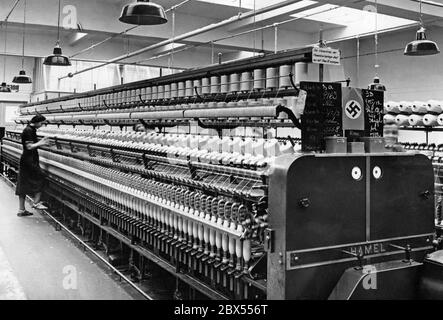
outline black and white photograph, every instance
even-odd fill
[[[168,319],[233,318],[277,318],[277,312],[291,312],[291,301],[362,300],[443,300],[443,52],[443,0],[0,0],[0,301],[134,301],[154,315],[154,307]]]

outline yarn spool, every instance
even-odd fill
[[[216,94],[220,93],[220,80],[218,76],[212,76],[210,79],[210,93],[212,94]]]
[[[409,116],[400,114],[395,117],[395,121],[398,126],[409,125],[409,124],[408,120]]]
[[[185,97],[185,83],[183,82],[178,82],[178,88],[177,95],[180,99],[181,98]]]
[[[185,95],[186,97],[190,97],[194,96],[193,81],[191,80],[186,80],[185,85]]]
[[[415,114],[409,116],[408,121],[410,126],[420,126],[424,125],[423,120],[423,116]]]
[[[124,96],[124,100],[126,105],[130,104],[132,102],[132,98],[131,93],[132,95],[132,90],[126,90]]]
[[[108,107],[113,106],[115,102],[114,93],[111,93],[107,95],[107,103]]]
[[[267,68],[266,71],[266,89],[269,90],[273,90],[277,88],[278,88],[278,80],[277,69],[275,68]]]
[[[412,105],[412,112],[418,114],[426,114],[427,112],[427,104],[425,102],[419,101],[414,101]]]
[[[398,109],[400,113],[408,114],[412,114],[412,106],[413,106],[412,102],[404,101],[403,101],[398,104]]]
[[[111,93],[107,93],[109,94],[106,94],[104,99],[106,103],[107,106],[110,106],[113,102],[112,98],[113,98]]]
[[[386,111],[389,113],[397,114],[401,112],[400,111],[399,107],[401,103],[396,102],[392,101],[388,101],[386,104]],[[406,103],[408,102],[403,102]]]
[[[443,108],[442,103],[441,101],[433,100],[429,100],[427,103],[427,110],[429,113],[433,113],[438,114],[443,113]]]
[[[152,87],[146,87],[145,90],[145,95],[144,99],[148,101],[152,100]]]
[[[159,100],[163,100],[164,98],[165,91],[165,87],[164,85],[160,85],[159,87],[158,85],[158,98]]]
[[[279,77],[280,83],[280,88],[288,89],[288,88],[292,87],[290,75],[292,72],[292,65],[281,65],[279,69],[279,73],[280,79]]]
[[[195,90],[197,90],[197,92],[200,96],[202,93],[202,87],[201,80],[199,79],[197,79],[193,81],[193,95],[196,95]]]
[[[121,91],[117,93],[117,105],[120,106],[123,102],[123,92]]]
[[[174,99],[178,97],[178,84],[176,83],[171,83],[171,91],[170,96],[173,100]]]
[[[170,99],[171,97],[171,84],[168,84],[164,85],[164,99]]]
[[[438,125],[438,117],[437,115],[429,114],[425,114],[427,115],[423,116],[423,124],[426,126],[434,126]]]
[[[396,116],[395,116],[391,114],[385,114],[383,120],[384,120],[384,124],[392,124],[396,122],[395,119],[396,121]]]
[[[140,96],[142,100],[146,99],[146,88],[140,88],[139,96],[137,96],[137,101],[140,101]]]
[[[157,86],[153,86],[152,89],[152,100],[157,100],[158,98],[158,88]]]
[[[123,91],[122,92],[122,105],[127,105],[130,101],[130,92],[129,90],[125,90]]]
[[[221,76],[220,85],[220,92],[223,93],[228,93],[229,91],[229,79],[228,75],[223,75]]]
[[[253,89],[259,91],[264,90],[265,88],[265,83],[264,70],[262,69],[255,69],[253,75],[254,82]]]
[[[229,79],[230,85],[229,91],[233,93],[235,93],[239,91],[240,89],[240,79],[239,74],[235,73],[231,74]]]
[[[103,97],[101,102],[103,102],[103,100],[105,101],[106,105],[109,105],[110,103],[110,98],[111,94],[106,94],[101,97]]]
[[[242,73],[241,74],[241,78],[240,91],[244,92],[248,92],[252,90],[252,76],[251,72],[244,72]]]
[[[202,78],[202,85],[201,83],[202,87],[201,90],[202,94],[209,94],[210,92],[210,79],[206,77],[204,78]]]
[[[141,90],[142,89],[136,89],[135,92],[134,101],[135,103],[139,103],[140,101],[139,96],[140,98]]]

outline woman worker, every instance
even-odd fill
[[[33,208],[43,210],[48,209],[40,201],[42,191],[44,183],[44,176],[39,164],[38,148],[40,147],[47,146],[49,142],[46,137],[39,141],[37,137],[37,129],[41,128],[46,118],[40,114],[32,118],[30,122],[23,131],[21,136],[23,151],[20,161],[18,179],[16,189],[16,193],[19,197],[19,209],[18,216],[28,216],[33,214],[25,210],[25,203],[26,195],[34,196],[34,201]]]

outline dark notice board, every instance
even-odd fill
[[[369,137],[383,137],[383,115],[384,95],[384,91],[377,91],[373,90],[363,89],[362,94],[364,103],[365,113],[365,136]]]
[[[301,120],[302,128],[301,139],[302,137],[302,151],[321,151],[325,150],[325,142],[324,138],[330,136],[343,136],[342,117],[342,108],[341,83],[300,82],[300,89],[307,91],[306,103],[304,113]]]

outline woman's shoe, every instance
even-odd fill
[[[40,202],[36,204],[35,203],[32,207],[35,209],[40,210],[46,210],[49,208],[47,207]]]
[[[30,216],[34,214],[33,213],[25,210],[23,211],[19,211],[17,214],[17,216],[22,217],[26,216]]]

